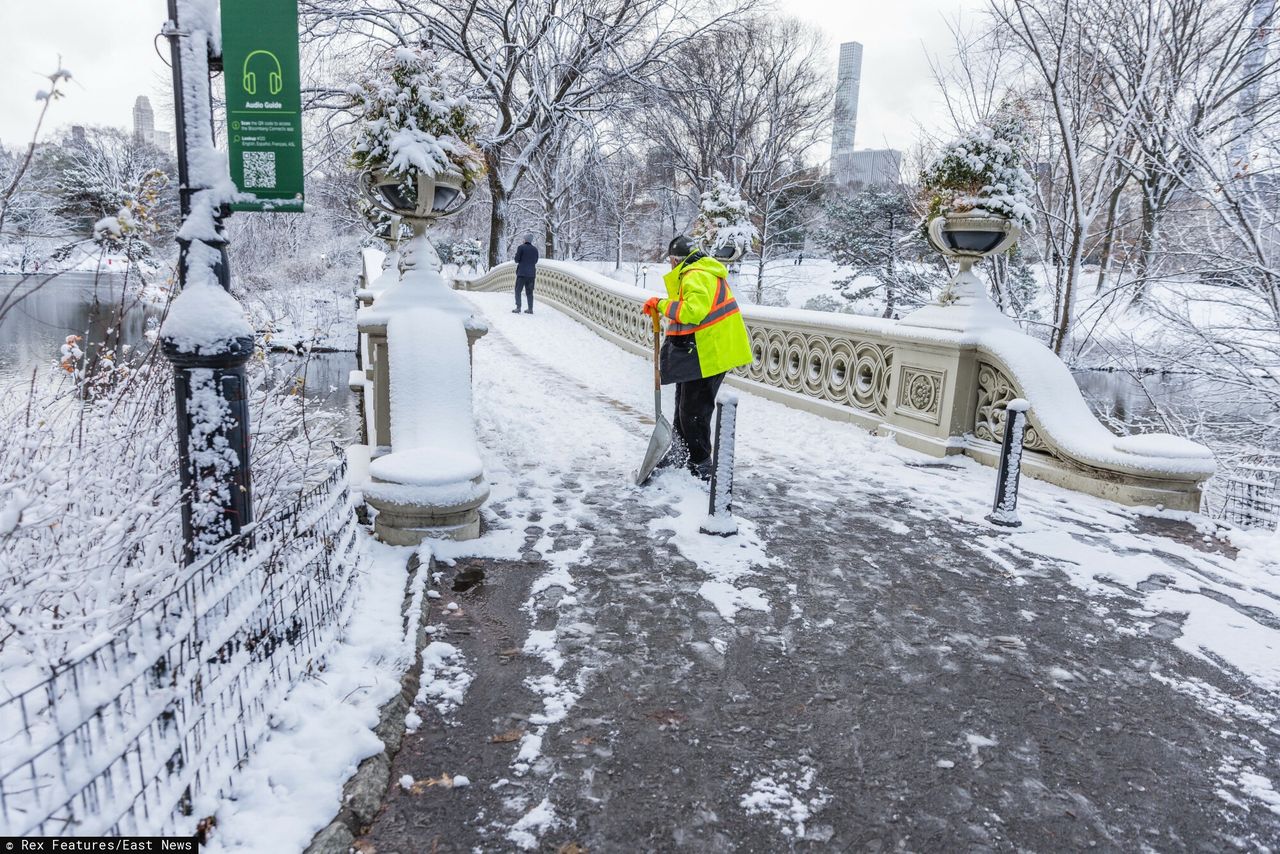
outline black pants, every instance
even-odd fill
[[[515,288],[515,306],[518,311],[521,307],[521,298],[522,290],[526,297],[528,309],[531,311],[533,307],[533,303],[534,277],[517,277]]]
[[[692,467],[704,464],[710,460],[712,451],[712,428],[716,397],[725,375],[721,374],[676,384],[676,405],[674,429],[687,454],[687,464]]]

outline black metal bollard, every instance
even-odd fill
[[[737,394],[723,389],[717,397],[716,441],[714,446],[708,515],[700,527],[701,533],[727,537],[738,533],[737,523],[732,514],[732,495],[734,471]]]
[[[1029,403],[1025,399],[1017,398],[1008,402],[1005,407],[1005,429],[998,469],[996,492],[992,512],[985,518],[993,524],[1008,527],[1017,527],[1022,524],[1016,510],[1025,428]]]
[[[236,534],[253,521],[249,458],[250,425],[248,392],[245,365],[253,353],[253,338],[235,338],[226,350],[213,354],[182,353],[167,340],[163,342],[164,352],[174,369],[180,478],[183,498],[181,508],[184,539],[183,560],[188,566],[225,539]]]

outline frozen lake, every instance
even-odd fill
[[[59,359],[59,348],[68,335],[81,335],[81,349],[92,350],[113,335],[115,324],[120,323],[120,344],[141,349],[149,346],[146,332],[158,324],[163,307],[142,301],[133,279],[127,285],[121,276],[86,273],[64,273],[40,285],[42,278],[0,275],[0,300],[14,289],[24,297],[0,319],[0,387],[30,380],[34,372],[55,369]],[[348,373],[355,368],[355,353],[313,353],[305,363],[305,396],[320,401],[325,408],[350,413],[354,431],[355,417],[354,399],[347,386]],[[283,381],[291,382],[303,371],[304,359],[287,353],[271,353],[272,363],[284,372]]]

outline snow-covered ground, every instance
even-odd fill
[[[385,546],[360,533],[360,574],[350,607],[351,616],[321,671],[305,676],[272,715],[270,734],[239,773],[232,788],[222,798],[209,798],[196,805],[196,816],[215,815],[217,828],[203,850],[214,852],[287,852],[303,850],[311,840],[339,812],[343,786],[362,760],[385,749],[373,730],[379,724],[379,707],[401,690],[401,677],[413,660],[417,626],[427,582],[425,567],[412,579],[406,576],[410,549]],[[406,592],[411,596],[408,614],[401,615]]]
[[[25,249],[21,245],[10,243],[0,245],[0,274],[47,274],[57,272],[93,272],[121,274],[131,266],[150,277],[156,277],[169,266],[163,259],[148,259],[131,265],[127,257],[119,253],[106,252],[93,242],[86,240],[78,242],[69,239],[38,247]],[[50,258],[53,250],[68,244],[72,244],[65,258],[57,259]]]
[[[764,533],[763,519],[740,518],[741,534],[723,540],[697,532],[707,508],[704,489],[682,473],[662,474],[644,491],[625,486],[644,451],[645,431],[635,415],[652,407],[652,365],[619,349],[544,304],[532,315],[511,315],[507,294],[468,294],[493,329],[475,350],[475,402],[477,429],[492,490],[481,540],[432,546],[438,560],[477,556],[514,561],[536,559],[547,564],[523,607],[530,623],[522,654],[540,663],[540,672],[525,683],[540,705],[526,712],[528,727],[513,745],[506,776],[483,780],[469,767],[451,768],[475,785],[506,793],[502,814],[477,816],[491,838],[504,838],[514,847],[532,851],[568,819],[557,806],[554,790],[556,761],[543,747],[561,733],[593,679],[592,654],[569,656],[578,638],[591,637],[593,619],[576,595],[612,556],[613,532],[602,530],[602,496],[623,492],[658,514],[631,535],[672,550],[702,574],[695,593],[719,620],[700,623],[705,634],[687,641],[720,656],[733,644],[747,614],[778,614],[777,619],[823,621],[821,613],[802,614],[783,596],[765,594],[763,581],[821,568],[793,566]],[[1248,681],[1263,696],[1280,696],[1279,541],[1271,534],[1222,529],[1198,516],[1129,508],[1024,479],[1019,511],[1025,525],[1013,532],[987,524],[995,472],[965,458],[941,464],[864,431],[744,394],[739,409],[738,478],[785,481],[790,499],[926,540],[960,537],[1012,584],[1033,587],[1048,574],[1060,572],[1085,600],[1132,599],[1127,621],[1105,620],[1113,632],[1157,635],[1177,624],[1172,643],[1192,657]],[[811,815],[828,804],[827,785],[806,767],[759,768],[740,793],[739,808],[801,838]],[[1191,677],[1158,671],[1151,676],[1209,708],[1275,725],[1276,714]],[[1271,766],[1238,762],[1221,770],[1222,796],[1266,804],[1279,776]],[[458,661],[442,645],[432,660],[438,686],[425,697],[449,696],[444,715],[457,714],[461,673],[483,664]],[[1204,545],[1151,534],[1151,519],[1184,519],[1198,528]],[[968,746],[976,754],[997,744],[988,734],[974,733]],[[868,514],[861,507],[891,501],[893,517]],[[1044,678],[1066,682],[1083,676],[1060,666]],[[1051,615],[1024,612],[1029,627]],[[864,559],[893,561],[870,546]],[[424,703],[418,714],[438,714]]]
[[[782,459],[819,480],[857,478],[844,487],[858,493],[883,487],[912,494],[916,518],[963,519],[992,532],[985,542],[992,559],[1000,563],[1015,555],[1050,558],[1072,568],[1071,579],[1087,592],[1104,593],[1116,584],[1140,594],[1151,612],[1176,611],[1192,615],[1180,644],[1197,655],[1202,648],[1246,673],[1261,686],[1280,693],[1280,630],[1244,617],[1204,592],[1212,590],[1235,599],[1243,606],[1274,610],[1280,593],[1280,533],[1222,528],[1202,516],[1127,507],[1024,478],[1019,511],[1025,525],[1012,533],[999,533],[987,523],[995,471],[967,458],[951,459],[946,488],[940,490],[935,470],[919,467],[929,459],[850,424],[824,419],[744,393],[739,410],[738,466],[746,470],[762,461]],[[478,366],[476,375],[478,419],[487,426],[480,439],[497,442],[502,454],[541,459],[560,470],[583,469],[586,476],[625,479],[643,454],[631,433],[619,427],[591,401],[549,400],[533,385],[511,400],[507,379],[492,382]],[[532,354],[582,383],[585,390],[610,397],[642,411],[651,406],[652,364],[605,342],[585,327],[545,306],[532,318],[510,315],[505,294],[467,294],[484,311],[490,324],[519,351],[513,359],[481,359],[486,370],[520,373],[520,354]],[[733,584],[748,565],[763,565],[768,549],[753,540],[749,520],[737,544],[749,546],[726,561],[718,541],[696,534],[706,504],[692,502],[687,519],[672,520],[677,532],[688,532],[687,557],[707,567],[712,580]],[[1202,530],[1205,541],[1223,540],[1240,550],[1234,561],[1184,545],[1133,533],[1134,521],[1145,515],[1188,520]],[[563,441],[551,447],[521,447],[525,440],[501,429],[504,410],[514,407],[537,419],[559,419]],[[1142,592],[1139,581],[1165,575],[1172,581],[1154,591]],[[673,387],[667,386],[664,406],[674,412]],[[490,400],[485,388],[503,388],[502,400]],[[1175,554],[1185,565],[1167,562],[1165,553]],[[813,489],[802,477],[796,488]],[[1107,536],[1086,533],[1095,526]]]

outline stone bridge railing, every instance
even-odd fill
[[[937,457],[964,454],[990,466],[998,461],[1006,403],[1021,396],[1031,402],[1023,469],[1028,475],[1068,488],[1131,504],[1148,504],[1183,510],[1199,509],[1202,482],[1214,473],[1214,459],[1205,447],[1163,433],[1120,437],[1107,430],[1090,412],[1066,366],[1044,346],[1012,328],[1011,324],[960,330],[913,325],[911,315],[899,321],[803,310],[745,306],[743,312],[750,334],[755,361],[730,375],[729,384],[790,406],[858,424],[903,445]],[[543,260],[538,266],[537,297],[575,318],[611,342],[640,355],[651,354],[650,322],[638,310],[650,293],[567,263]],[[508,262],[458,287],[478,291],[509,291],[514,287],[515,267]],[[932,305],[931,322],[948,309]]]

